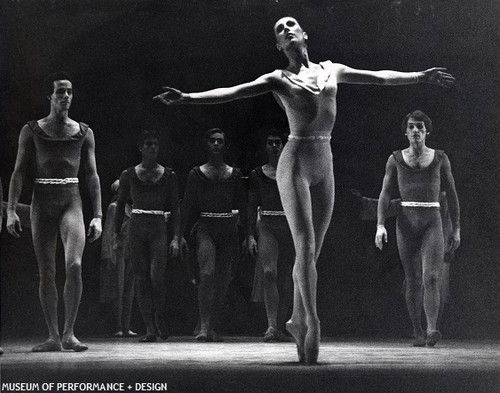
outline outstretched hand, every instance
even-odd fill
[[[425,82],[438,85],[446,88],[450,88],[455,82],[455,78],[450,74],[446,72],[446,68],[439,67],[436,67],[423,71],[425,79],[424,80]]]
[[[181,91],[174,88],[168,87],[162,87],[164,93],[155,96],[152,100],[158,100],[166,105],[172,105],[181,104],[189,98],[189,95],[181,92]]]

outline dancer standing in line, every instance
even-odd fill
[[[115,320],[115,331],[112,337],[134,337],[138,335],[130,329],[130,321],[134,296],[135,276],[132,270],[129,252],[128,239],[128,229],[131,212],[131,206],[127,203],[125,207],[125,218],[120,231],[120,236],[115,236],[115,221],[117,205],[117,200],[119,188],[119,179],[111,184],[111,190],[113,195],[112,200],[107,209],[105,219],[102,236],[101,256],[100,297],[102,303],[111,302],[113,308]]]
[[[223,337],[216,332],[215,328],[220,319],[226,299],[227,290],[231,280],[232,268],[238,255],[238,236],[237,221],[234,216],[233,210],[238,210],[241,223],[246,224],[246,195],[240,170],[224,163],[224,155],[228,147],[227,134],[218,128],[207,130],[205,137],[205,145],[208,156],[208,162],[200,166],[194,167],[189,173],[182,205],[182,228],[181,233],[185,233],[188,223],[196,220],[196,255],[199,268],[199,276],[198,299],[200,319],[200,329],[196,337],[197,341],[210,342],[223,341]]]
[[[283,149],[283,141],[280,134],[277,130],[273,129],[267,133],[265,148],[268,156],[268,161],[265,165],[257,167],[251,172],[248,202],[248,247],[251,255],[256,258],[254,292],[261,292],[258,288],[263,286],[263,294],[268,323],[268,328],[264,335],[264,342],[283,341],[291,341],[282,330],[287,314],[292,302],[293,293],[292,280],[292,269],[295,256],[292,236],[283,209],[276,180],[276,170],[279,158]],[[258,224],[258,209],[260,209],[260,220]]]
[[[78,352],[88,348],[74,336],[74,327],[82,292],[81,262],[85,244],[85,231],[82,206],[77,177],[81,161],[83,162],[94,214],[88,230],[89,241],[93,242],[100,237],[102,216],[100,186],[99,179],[96,168],[94,135],[88,125],[70,119],[68,113],[73,97],[73,87],[70,76],[62,71],[51,75],[45,79],[46,96],[50,103],[50,115],[37,121],[30,121],[21,130],[15,168],[11,178],[7,211],[7,229],[14,237],[20,237],[21,221],[16,211],[30,157],[34,158],[36,176],[31,206],[31,220],[33,244],[38,263],[40,276],[39,296],[49,332],[48,340],[32,349],[33,352],[61,351],[61,349],[71,349]],[[62,341],[59,332],[57,311],[58,295],[55,280],[55,257],[58,232],[62,239],[65,255],[66,280],[64,288],[65,321]]]
[[[397,245],[405,273],[406,291],[406,301],[414,331],[414,346],[434,346],[441,338],[441,334],[437,328],[437,323],[440,307],[440,280],[444,264],[444,244],[443,227],[439,202],[441,188],[447,193],[452,227],[450,239],[450,250],[455,251],[460,243],[460,215],[458,198],[449,160],[446,154],[441,150],[432,149],[426,146],[426,138],[432,131],[432,122],[426,114],[417,110],[408,114],[403,121],[402,128],[409,140],[409,147],[403,150],[394,151],[388,160],[377,210],[377,230],[374,242],[379,249],[383,249],[383,242],[387,242],[387,232],[384,225],[390,203],[390,191],[398,188],[401,196],[401,210],[397,219]],[[423,331],[421,319],[422,301],[427,324],[427,334]]]
[[[269,92],[273,93],[278,103],[286,112],[290,129],[290,137],[280,157],[277,170],[277,181],[284,209],[293,236],[296,254],[293,272],[294,290],[294,305],[292,315],[286,326],[296,340],[299,362],[317,363],[320,339],[320,322],[317,314],[316,299],[317,277],[316,265],[324,238],[332,217],[334,198],[333,157],[329,141],[336,117],[336,97],[339,83],[391,85],[401,85],[421,83],[431,83],[449,87],[455,79],[442,68],[432,68],[422,72],[372,71],[354,69],[344,65],[327,61],[317,64],[310,61],[308,53],[308,35],[293,17],[283,17],[274,24],[277,49],[287,57],[289,63],[286,69],[273,71],[260,77],[253,81],[235,86],[194,93],[184,93],[174,88],[166,87],[164,92],[154,98],[165,104],[214,104],[261,95]]]
[[[159,136],[153,131],[145,130],[140,133],[137,144],[142,156],[142,161],[137,165],[124,170],[120,177],[115,224],[115,236],[119,237],[125,213],[126,202],[130,199],[132,203],[132,213],[129,221],[128,236],[124,241],[128,242],[132,267],[137,281],[138,301],[141,312],[146,328],[146,334],[138,340],[141,342],[156,342],[158,333],[163,340],[167,339],[169,335],[166,318],[166,287],[165,278],[167,258],[167,254],[176,257],[179,253],[180,247],[184,247],[184,238],[179,238],[180,219],[177,176],[171,169],[164,167],[157,162],[159,147]],[[172,221],[173,237],[169,246],[167,242],[167,219]]]

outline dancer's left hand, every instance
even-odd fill
[[[98,239],[101,236],[102,232],[102,219],[98,217],[94,218],[93,218],[89,225],[89,229],[88,230],[87,235],[89,238],[89,242],[91,243]]]

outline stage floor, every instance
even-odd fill
[[[140,388],[174,392],[424,392],[483,392],[491,393],[500,392],[500,341],[442,341],[434,348],[413,348],[410,340],[344,340],[324,338],[320,350],[319,365],[307,366],[297,363],[295,343],[262,343],[258,337],[227,337],[224,343],[198,343],[191,337],[173,337],[168,340],[144,344],[134,339],[91,338],[83,341],[89,345],[89,350],[81,353],[66,351],[55,353],[30,353],[31,348],[40,342],[32,340],[16,341],[3,340],[4,355],[0,357],[2,390],[7,392],[5,383],[38,383],[41,392],[43,383],[59,382],[82,383],[100,382],[105,383],[123,383],[123,391],[136,391]],[[50,391],[70,391],[75,385],[54,386]],[[135,385],[138,383],[151,383],[151,385]],[[75,392],[86,388],[82,385]]]

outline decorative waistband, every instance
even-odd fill
[[[34,179],[35,184],[44,184],[57,185],[74,184],[78,184],[80,179],[76,178],[35,178],[35,181]]]
[[[403,202],[402,200],[401,205],[403,207],[440,207],[440,203],[438,202]]]
[[[262,210],[261,213],[262,216],[285,216],[285,212],[283,211],[276,211]]]
[[[288,138],[289,140],[304,141],[328,141],[332,140],[330,135],[319,135],[307,136],[303,136],[289,135]]]
[[[234,213],[221,213],[205,212],[201,212],[200,215],[200,217],[207,218],[232,218],[234,215]]]
[[[172,213],[167,211],[167,212],[159,210],[148,210],[136,209],[132,209],[132,214],[136,214],[155,215],[163,215],[165,219],[166,222]]]

